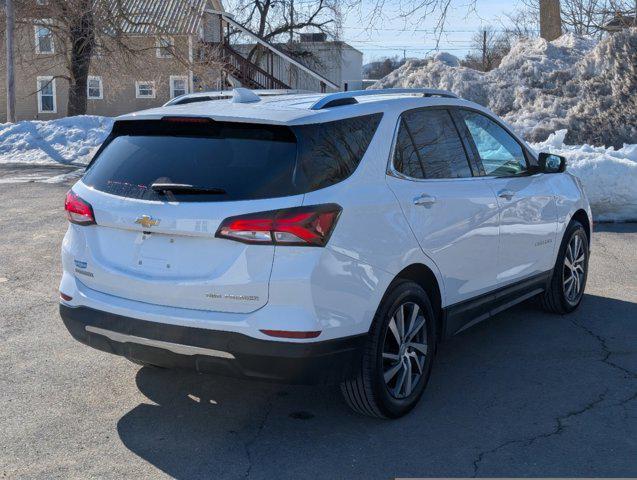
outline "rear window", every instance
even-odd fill
[[[180,201],[230,201],[278,197],[305,193],[340,182],[352,174],[360,162],[379,124],[382,114],[376,114],[327,123],[292,127],[221,122],[190,124],[161,121],[133,121],[116,123],[111,137],[89,167],[83,179],[84,183],[103,192],[125,197],[149,200],[163,200],[173,196]],[[157,191],[157,184],[172,184],[191,185],[200,190],[196,193],[181,191]]]

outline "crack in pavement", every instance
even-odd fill
[[[605,397],[608,392],[608,388],[605,391],[599,394],[597,398],[588,403],[580,409],[576,410],[555,418],[555,427],[552,431],[538,434],[528,438],[507,441],[489,450],[479,453],[473,463],[474,471],[472,477],[477,477],[481,463],[487,455],[494,453],[508,446],[518,444],[522,446],[529,446],[538,440],[543,439],[562,434],[567,427],[564,423],[567,419],[575,417],[585,413],[591,410],[604,401]]]
[[[599,394],[597,398],[586,404],[583,408],[568,413],[555,419],[556,425],[552,431],[536,435],[529,438],[513,440],[507,441],[487,451],[480,452],[473,462],[473,477],[477,476],[482,462],[486,456],[512,445],[530,446],[536,441],[563,433],[566,428],[565,421],[570,418],[583,414],[591,410],[604,401],[609,389]],[[597,340],[602,350],[602,358],[599,360],[610,367],[623,373],[624,376],[628,378],[637,379],[637,374],[626,368],[613,362],[610,357],[613,353],[610,349],[605,338],[573,320],[569,319],[572,324],[586,332],[587,334]],[[637,391],[630,396],[609,406],[620,406],[626,409],[626,404],[637,399]]]
[[[593,332],[593,331],[571,319],[569,319],[572,324],[586,332],[589,335],[597,340],[601,348],[603,353],[603,357],[600,361],[605,364],[624,373],[629,378],[637,379],[637,373],[634,372],[626,368],[621,366],[610,360],[610,356],[614,353],[608,347],[606,339],[600,335]]]
[[[634,393],[629,397],[623,400],[616,405],[624,407],[627,406],[625,405],[632,401],[637,400],[637,392]]]
[[[248,467],[245,473],[244,478],[248,479],[250,476],[253,464],[252,463],[252,458],[251,447],[255,444],[262,432],[273,409],[274,404],[274,400],[275,394],[271,395],[264,415],[261,421],[258,426],[256,431],[254,435],[251,439],[244,443],[245,450],[248,461]]]

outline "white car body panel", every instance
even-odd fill
[[[159,119],[165,116],[200,116],[217,120],[285,125],[313,124],[380,112],[385,115],[360,165],[350,177],[332,186],[301,195],[269,199],[212,203],[166,203],[135,200],[99,192],[79,182],[72,189],[93,206],[98,226],[70,225],[62,246],[63,275],[60,290],[72,298],[65,305],[80,306],[153,322],[240,333],[258,339],[275,340],[260,330],[321,331],[319,339],[275,339],[287,342],[307,342],[345,337],[367,332],[386,289],[402,270],[415,264],[425,265],[435,275],[444,308],[533,275],[552,270],[564,230],[577,210],[584,209],[592,226],[590,209],[580,184],[569,174],[541,174],[520,178],[480,177],[465,179],[411,181],[386,174],[398,115],[407,110],[431,106],[467,106],[493,116],[489,110],[461,99],[387,95],[361,97],[358,104],[313,111],[308,108],[323,95],[311,94],[267,98],[255,104],[234,104],[226,100],[163,107],[124,116],[119,120]],[[219,225],[226,217],[267,210],[337,202],[343,210],[326,248],[253,245],[213,237]],[[143,214],[162,220],[145,239],[144,228],[134,222]],[[422,193],[434,196],[437,202],[430,207],[414,206],[413,199]],[[497,196],[503,188],[516,192],[510,201]]]
[[[216,231],[222,221],[229,216],[265,210],[298,206],[302,201],[302,196],[283,197],[275,199],[214,203],[167,203],[132,199],[104,193],[87,187],[80,181],[73,189],[93,206],[99,224],[91,228],[71,225],[69,233],[73,238],[69,261],[71,265],[76,261],[85,268],[72,267],[86,286],[112,295],[160,305],[225,312],[248,313],[266,305],[268,297],[268,287],[275,247],[264,245],[251,245],[214,238]],[[135,222],[142,214],[160,220],[159,225],[152,227],[152,233],[144,234],[145,228]],[[236,296],[250,297],[247,301],[236,300]]]
[[[445,292],[444,305],[454,304],[493,289],[497,286],[497,263],[492,260],[498,255],[498,223],[499,211],[497,202],[487,180],[480,178],[417,181],[388,176],[387,181],[398,199],[405,214],[425,254],[434,261],[441,274]],[[430,205],[416,205],[415,201],[423,195],[431,197],[435,202]]]
[[[550,270],[554,264],[552,253],[556,238],[557,222],[555,196],[548,180],[549,175],[538,174],[514,178],[489,178],[489,182],[495,194],[500,210],[499,246],[497,258],[497,284],[504,285],[540,273]],[[502,192],[514,193],[510,198],[501,196]]]

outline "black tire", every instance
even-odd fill
[[[397,418],[406,414],[414,408],[422,395],[429,379],[436,348],[436,339],[435,318],[430,301],[425,291],[416,283],[400,279],[392,285],[383,299],[373,320],[359,372],[355,377],[342,383],[341,390],[346,401],[353,410],[364,415],[381,418]],[[403,321],[404,344],[399,346],[398,337],[394,334],[398,322],[394,317],[393,330],[389,327],[393,317],[398,314],[398,307],[407,318]],[[395,368],[400,368],[390,380],[385,381],[385,374],[390,375]],[[415,327],[410,333],[410,327],[420,325],[424,318],[424,326],[419,329]],[[413,338],[409,339],[414,330],[418,330]],[[422,352],[422,345],[426,346],[426,354]],[[391,352],[392,347],[397,347],[396,353]],[[406,381],[412,389],[408,393]],[[392,354],[393,359],[383,358]],[[400,378],[404,380],[403,384],[399,385]],[[416,349],[410,345],[421,346]]]
[[[564,235],[553,271],[552,277],[547,290],[540,297],[542,306],[547,312],[561,314],[570,313],[577,309],[582,300],[587,280],[589,257],[589,243],[588,234],[586,230],[580,222],[574,220],[569,225]],[[576,296],[569,295],[568,287],[569,283],[570,269],[565,262],[568,254],[569,244],[572,247],[574,241],[579,241],[585,258],[581,263],[583,270],[581,277],[578,281],[579,290]],[[568,285],[564,285],[566,281]]]

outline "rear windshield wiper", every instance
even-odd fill
[[[226,194],[227,192],[223,188],[211,187],[201,187],[188,184],[170,183],[164,183],[156,182],[151,185],[151,189],[159,193],[163,194],[167,192],[176,193],[201,194]]]

